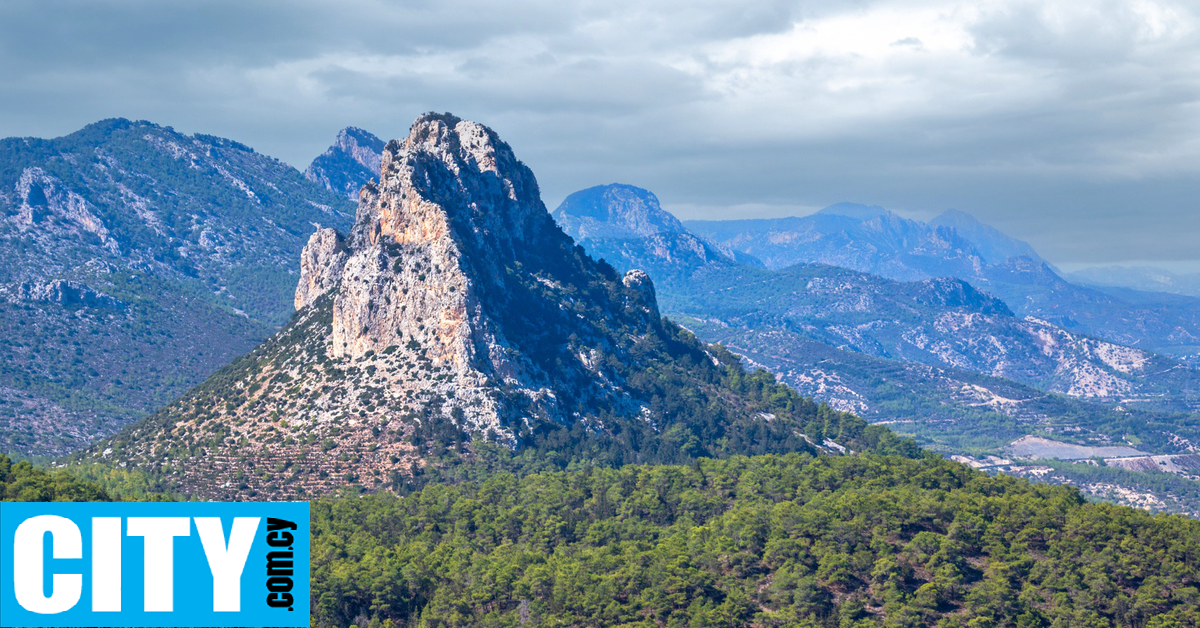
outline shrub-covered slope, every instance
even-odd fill
[[[161,406],[252,347],[288,320],[296,277],[296,257],[316,224],[345,227],[351,220],[347,201],[308,181],[296,169],[233,141],[205,135],[188,136],[145,121],[105,120],[59,139],[7,138],[0,145],[0,449],[31,454],[59,454],[82,447]]]

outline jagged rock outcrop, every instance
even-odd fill
[[[115,309],[123,308],[124,304],[109,295],[99,292],[84,284],[78,282],[65,280],[54,280],[45,282],[22,282],[9,297],[10,302],[42,303],[55,304],[63,306],[79,306]]]
[[[634,269],[627,272],[624,276],[622,282],[626,287],[635,291],[638,295],[643,308],[649,313],[657,314],[658,310],[657,300],[655,290],[650,276],[645,272],[639,269]]]
[[[101,219],[94,214],[89,204],[82,196],[66,188],[62,181],[48,174],[41,167],[31,167],[23,169],[14,189],[20,199],[19,211],[16,222],[23,228],[33,228],[49,219],[55,219],[68,225],[75,230],[93,234],[104,244],[109,244],[109,231]]]
[[[339,132],[333,145],[311,163],[304,173],[306,178],[321,185],[338,194],[344,195],[352,200],[357,200],[359,192],[363,185],[379,175],[384,142],[371,133],[356,127],[346,127]]]
[[[427,116],[418,121],[404,142],[392,142],[384,150],[379,184],[363,188],[356,223],[350,234],[348,256],[343,264],[334,254],[324,272],[327,279],[334,266],[342,266],[332,303],[331,356],[357,359],[391,350],[403,359],[423,356],[458,384],[447,409],[457,408],[472,426],[512,437],[501,423],[501,409],[514,401],[498,398],[499,384],[536,404],[537,410],[553,417],[562,414],[553,391],[538,384],[549,378],[506,338],[498,318],[505,318],[506,264],[531,256],[537,246],[549,246],[563,252],[567,245],[545,211],[532,173],[512,155],[511,150],[482,125],[446,116]],[[390,382],[409,391],[430,389],[407,380]]]
[[[284,330],[154,417],[97,448],[95,455],[113,464],[136,464],[185,492],[217,498],[240,486],[240,495],[283,495],[325,490],[349,483],[385,487],[433,460],[463,452],[467,442],[493,441],[518,450],[532,448],[553,457],[611,462],[685,461],[695,456],[822,449],[823,438],[838,438],[861,450],[856,440],[869,427],[853,416],[823,414],[767,377],[756,379],[747,397],[738,359],[722,349],[708,347],[660,316],[650,276],[636,269],[620,276],[610,265],[589,258],[556,224],[544,207],[534,175],[489,128],[445,114],[427,114],[416,120],[407,138],[386,144],[377,181],[361,189],[356,221],[346,237],[328,228],[313,235],[302,254],[296,318]],[[872,447],[893,437],[882,430],[872,436]]]
[[[303,309],[332,288],[336,286],[341,277],[347,258],[345,238],[333,228],[323,228],[313,233],[301,253],[300,278],[295,294],[294,305],[297,310]]]

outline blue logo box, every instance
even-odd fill
[[[219,626],[306,627],[310,625],[310,524],[308,503],[0,503],[0,627],[150,627],[215,627]]]

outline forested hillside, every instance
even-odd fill
[[[1085,502],[1075,489],[1037,485],[1009,477],[989,477],[951,462],[876,456],[826,457],[793,455],[699,461],[689,466],[629,466],[517,477],[500,473],[483,482],[431,486],[401,499],[387,494],[314,503],[314,606],[320,626],[953,626],[974,627],[1126,626],[1181,627],[1200,624],[1200,522]]]
[[[314,627],[392,628],[398,626],[728,626],[1045,628],[1134,626],[1152,628],[1200,626],[1200,521],[1085,501],[1076,489],[1035,484],[1007,476],[991,477],[939,458],[915,460],[873,454],[839,457],[791,454],[697,460],[686,466],[581,467],[571,471],[524,474],[475,468],[478,479],[429,486],[402,497],[387,493],[322,498],[312,503]],[[105,493],[60,471],[49,473],[0,457],[0,500],[108,500]]]

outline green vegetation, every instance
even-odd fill
[[[43,502],[55,502],[111,501],[110,495],[92,483],[80,480],[67,471],[59,470],[48,472],[37,467],[26,461],[15,462],[7,456],[0,454],[0,501]]]
[[[1053,471],[1040,477],[1038,481],[1056,484],[1064,484],[1084,488],[1094,499],[1114,500],[1110,487],[1117,487],[1153,496],[1162,501],[1162,505],[1154,505],[1154,511],[1183,514],[1200,515],[1200,481],[1161,471],[1136,471],[1114,466],[1105,466],[1101,460],[1098,464],[1092,464],[1052,460],[1038,460],[1020,466],[1037,467],[1050,467]]]
[[[516,477],[502,472],[483,481],[429,486],[410,496],[351,497],[314,503],[314,609],[320,626],[548,626],[957,626],[969,627],[1097,626],[1194,627],[1200,619],[1200,522],[1106,505],[1089,504],[1073,489],[1032,484],[1009,477],[989,477],[948,461],[874,456],[822,457],[793,455],[699,461],[689,466],[630,466]]]
[[[992,477],[938,458],[916,460],[871,454],[839,457],[791,454],[696,460],[685,466],[588,467],[523,475],[479,466],[455,484],[431,484],[402,497],[387,493],[323,498],[313,502],[313,612],[316,626],[392,627],[397,626],[722,626],[1043,628],[1104,627],[1184,628],[1200,624],[1200,521],[1085,501],[1076,489],[1035,484],[1007,476]],[[106,494],[61,472],[49,473],[0,457],[0,487],[6,499],[106,500]]]
[[[295,270],[299,253],[315,223],[346,227],[353,213],[348,201],[310,182],[290,166],[231,141],[209,136],[187,136],[147,122],[105,120],[53,141],[15,137],[0,141],[0,196],[0,246],[5,254],[0,279],[11,290],[0,306],[0,449],[15,452],[58,455],[80,448],[161,407],[229,361],[250,349],[288,319],[296,283]],[[61,279],[88,293],[90,300],[63,295],[31,296],[38,287]]]

